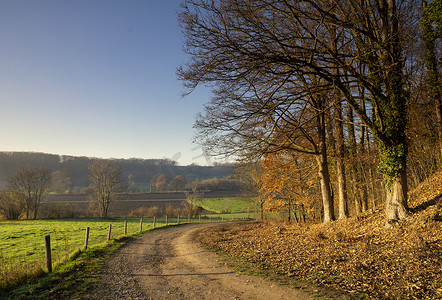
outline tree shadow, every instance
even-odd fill
[[[411,210],[413,214],[414,213],[418,213],[432,206],[436,205],[441,206],[442,204],[442,194],[439,194],[439,195],[430,200],[419,205]],[[440,215],[438,211],[436,215],[434,218],[435,220],[442,221],[442,217]]]

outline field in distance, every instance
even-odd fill
[[[182,209],[186,200],[186,196],[184,192],[169,192],[167,193],[153,193],[131,194],[121,194],[118,201],[113,204],[110,209],[110,215],[113,217],[126,217],[134,210],[143,207],[149,208],[154,206],[158,207],[161,211],[165,211],[167,206],[171,206],[175,209]],[[237,192],[231,192],[225,191],[221,192],[210,192],[204,193],[203,199],[196,204],[206,209],[205,214],[212,212],[220,213],[223,212],[245,212],[253,210],[250,201],[240,198]],[[42,203],[43,209],[53,208],[56,206],[65,207],[69,206],[79,211],[87,211],[90,200],[90,196],[86,194],[75,194],[65,195],[61,194],[59,195],[50,195],[46,196],[44,202]]]

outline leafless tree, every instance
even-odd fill
[[[122,189],[121,183],[122,181],[122,170],[119,164],[110,160],[97,160],[89,165],[89,177],[90,185],[93,190],[92,200],[96,203],[101,217],[107,217],[109,212],[110,205],[117,199],[117,195]]]
[[[322,112],[331,107],[329,99],[337,99],[330,96],[334,90],[339,91],[339,102],[345,101],[354,111],[360,120],[376,137],[380,161],[380,172],[384,175],[386,190],[386,220],[395,220],[407,216],[406,158],[407,154],[405,105],[407,100],[402,43],[403,29],[409,13],[413,11],[413,1],[399,0],[362,1],[342,0],[273,1],[267,0],[248,1],[232,0],[209,1],[203,0],[186,0],[179,18],[186,40],[185,49],[191,56],[189,63],[178,70],[179,77],[190,90],[201,84],[212,85],[215,96],[208,108],[219,118],[205,119],[203,126],[211,122],[211,137],[205,140],[205,145],[211,150],[218,150],[220,141],[243,150],[245,144],[256,153],[266,151],[274,144],[273,133],[283,126],[276,126],[278,121],[292,121],[290,114],[298,118],[307,114],[318,121],[316,125],[323,126]],[[293,135],[284,129],[286,139],[307,132],[303,122],[297,122],[301,126],[291,127]],[[363,109],[357,92],[358,88],[364,88],[364,98],[372,109],[368,112]],[[322,128],[315,143],[319,154],[324,152]],[[318,155],[318,163],[325,173],[327,166],[326,157]],[[330,185],[322,181],[323,195],[328,192]],[[333,219],[332,211],[325,212],[324,220]],[[289,145],[279,140],[276,149]],[[293,144],[298,151],[303,151],[299,144]],[[333,202],[323,200],[332,207]],[[315,107],[311,103],[321,103]]]
[[[23,167],[14,173],[8,178],[7,185],[7,189],[14,193],[20,193],[25,197],[24,208],[26,216],[26,220],[32,216],[33,220],[37,218],[39,207],[42,200],[50,184],[50,174],[48,169],[41,167],[42,168],[34,167]]]

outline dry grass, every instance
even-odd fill
[[[6,291],[13,287],[17,286],[26,282],[30,279],[34,279],[40,277],[44,272],[42,266],[40,262],[28,263],[27,264],[25,260],[21,263],[19,268],[17,267],[16,262],[4,257],[0,257],[0,291]]]

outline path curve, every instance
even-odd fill
[[[191,236],[195,231],[214,224],[189,224],[153,231],[135,240],[122,248],[107,262],[99,284],[92,289],[85,299],[255,299],[269,300],[274,299],[309,299],[308,295],[285,286],[280,286],[256,276],[240,275],[219,263],[217,254],[204,249],[191,240]]]

